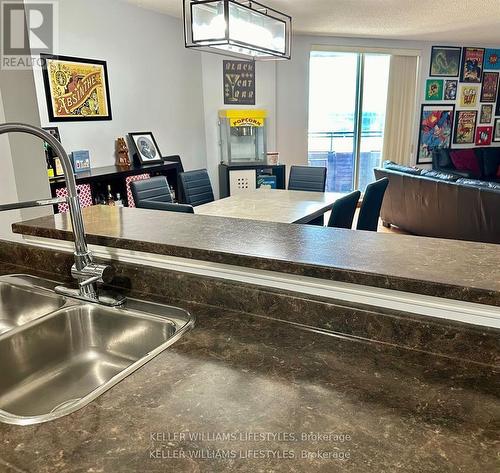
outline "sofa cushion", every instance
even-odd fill
[[[461,149],[459,150],[452,150],[450,153],[450,157],[452,161],[454,166],[457,170],[462,171],[470,172],[477,177],[481,176],[481,172],[480,167],[479,160],[474,149]]]
[[[471,187],[482,188],[486,189],[499,190],[500,192],[500,183],[479,180],[473,179],[461,178],[456,181],[457,184]]]
[[[434,151],[436,153],[437,159],[437,163],[440,168],[449,168],[453,166],[453,164],[450,155],[450,149],[446,148],[440,148]]]
[[[454,182],[456,181],[461,177],[453,174],[450,174],[435,170],[422,170],[421,172],[421,176],[424,176],[430,178],[438,179],[440,180]]]
[[[395,163],[391,161],[384,161],[384,168],[387,169],[404,173],[416,175],[420,175],[423,169],[419,168],[406,166]]]
[[[483,178],[495,177],[497,170],[500,165],[500,148],[496,147],[486,148],[481,149],[482,162],[483,166]]]

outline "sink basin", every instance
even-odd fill
[[[16,277],[0,278],[0,334],[7,332],[15,328],[56,310],[64,306],[66,302],[65,298],[52,293],[47,290],[33,286],[22,286],[23,282],[27,282],[27,280],[18,279],[16,284]],[[39,278],[32,278],[35,281]]]
[[[24,425],[40,423],[56,419],[80,409],[157,355],[181,337],[194,323],[193,317],[184,310],[159,304],[129,299],[123,308],[112,308],[68,299],[61,309],[49,304],[47,314],[0,336],[0,421],[13,424]]]

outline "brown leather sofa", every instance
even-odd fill
[[[500,244],[500,184],[462,178],[456,175],[448,174],[433,170],[425,170],[405,167],[386,162],[383,168],[375,168],[376,179],[387,177],[389,182],[381,211],[381,218],[386,226],[392,224],[413,234],[425,236]]]

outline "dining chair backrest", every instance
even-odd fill
[[[325,192],[327,171],[326,167],[297,166],[291,166],[288,186],[288,190],[304,191]]]
[[[329,227],[351,229],[361,193],[360,191],[354,191],[335,201],[332,207],[330,218],[328,224]]]
[[[385,192],[389,183],[388,178],[383,178],[368,185],[365,192],[358,219],[357,228],[358,230],[377,231],[381,209]]]
[[[192,206],[187,204],[181,204],[169,202],[144,201],[139,208],[149,209],[154,210],[158,210],[174,212],[183,213],[188,213],[193,214],[194,210]]]
[[[141,208],[150,208],[145,206],[149,202],[154,202],[171,203],[172,199],[168,182],[165,176],[157,176],[149,179],[132,182],[130,184],[134,202],[136,207]]]
[[[208,173],[206,169],[184,172],[179,174],[179,178],[182,189],[182,191],[184,202],[193,206],[197,206],[214,201],[214,196],[212,187]]]

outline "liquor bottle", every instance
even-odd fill
[[[111,191],[111,185],[108,185],[108,196],[106,200],[106,204],[109,206],[115,206],[115,202]]]
[[[47,154],[46,156],[47,172],[49,179],[54,177],[54,170],[51,163],[49,158]]]
[[[116,196],[115,206],[120,207],[124,207],[124,204],[122,199],[121,198],[121,194],[119,193],[117,193]]]
[[[57,176],[63,176],[64,174],[60,159],[58,157],[54,157],[53,162],[54,160],[55,174]]]

